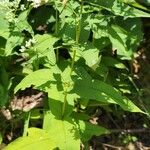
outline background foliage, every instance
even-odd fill
[[[149,11],[148,7],[150,3],[143,3],[132,0],[124,1],[126,0],[93,0],[89,1],[85,0],[70,0],[59,1],[61,0],[37,1],[14,0],[10,1],[6,0],[0,2],[0,81],[0,104],[1,108],[8,107],[14,94],[32,86],[33,88],[47,93],[46,103],[42,109],[42,125],[41,129],[35,128],[29,128],[29,120],[32,121],[33,113],[34,109],[21,114],[25,120],[23,136],[11,143],[6,148],[7,150],[16,149],[30,149],[34,148],[43,149],[43,145],[51,149],[56,148],[65,150],[70,149],[79,150],[81,142],[86,146],[93,135],[109,134],[112,131],[101,126],[95,125],[89,122],[93,106],[100,107],[108,111],[121,112],[121,109],[135,113],[136,112],[148,114],[138,103],[131,98],[139,94],[133,80],[133,72],[132,63],[136,54],[136,50],[143,38],[143,30],[141,17],[150,17]],[[1,131],[2,139],[5,133]],[[38,111],[37,118],[41,115]]]

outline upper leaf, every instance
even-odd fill
[[[33,46],[34,50],[38,53],[36,54],[39,54],[39,58],[41,56],[44,56],[48,58],[49,62],[53,65],[55,65],[56,61],[56,59],[53,45],[58,41],[58,38],[55,37],[49,34],[46,34],[42,35],[37,35],[36,34],[35,39],[37,42],[34,46],[34,48]]]
[[[21,31],[25,30],[29,32],[29,33],[33,35],[33,31],[27,20],[28,18],[28,14],[30,13],[30,9],[28,9],[20,13],[17,19],[18,19],[18,21],[16,25],[19,30]]]
[[[80,45],[82,46],[78,46],[71,48],[77,50],[77,54],[76,57],[79,58],[84,58],[85,60],[86,65],[89,65],[87,66],[92,67],[97,64],[100,60],[99,54],[99,50],[95,47],[94,46],[92,43],[89,42],[85,43]]]
[[[53,70],[58,71],[57,68],[53,68],[53,69],[41,69],[31,73],[24,78],[15,88],[15,92],[17,92],[19,89],[24,90],[26,88],[31,86],[32,85],[37,87],[44,84],[49,81],[53,81],[53,80],[55,81],[53,77],[53,71],[55,71]]]
[[[5,17],[7,10],[0,8],[0,36],[1,36],[7,39],[9,35],[9,24],[8,19],[7,21]]]
[[[5,55],[8,56],[12,54],[13,47],[14,48],[17,46],[22,44],[24,38],[21,33],[22,32],[17,31],[13,31],[11,32],[10,33],[8,39],[6,43],[5,50]]]
[[[118,0],[108,0],[110,1],[106,0],[107,1],[101,0],[103,1],[95,0],[91,0],[90,3],[93,3],[102,8],[107,10],[111,12],[115,15],[129,17],[133,18],[136,17],[150,17],[150,14],[136,8],[125,3],[121,2]],[[88,4],[88,1],[87,2]]]

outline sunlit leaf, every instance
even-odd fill
[[[80,150],[80,136],[77,128],[74,123],[71,119],[65,120],[59,120],[54,116],[50,113],[47,113],[45,118],[44,120],[44,124],[43,129],[44,129],[49,133],[49,137],[53,139],[57,144],[57,147],[59,147],[59,149],[70,150],[70,149],[75,150]]]
[[[40,150],[47,149],[51,149],[51,150],[57,147],[57,146],[54,141],[53,138],[50,138],[49,134],[44,130],[36,128],[32,128],[28,129],[28,136],[24,137],[21,137],[10,143],[5,149],[6,150],[31,150],[36,149]]]
[[[55,65],[56,61],[56,59],[53,45],[58,41],[58,38],[55,37],[49,34],[46,34],[42,35],[37,35],[36,34],[35,39],[37,42],[34,46],[34,50],[35,50],[38,55],[39,53],[39,55],[47,57],[49,61],[52,65]]]
[[[15,92],[16,92],[20,89],[24,90],[26,88],[31,86],[32,85],[37,87],[42,85],[49,81],[53,81],[54,80],[53,76],[53,72],[54,70],[56,71],[60,71],[55,68],[52,69],[41,69],[34,72],[32,72],[23,79],[15,88]]]

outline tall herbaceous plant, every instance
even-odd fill
[[[3,108],[10,100],[10,96],[16,93],[20,90],[24,90],[30,87],[44,92],[48,94],[45,104],[42,109],[43,113],[42,119],[43,121],[41,129],[35,127],[29,128],[29,122],[32,117],[32,109],[25,113],[25,119],[23,136],[8,145],[5,150],[17,149],[27,150],[35,148],[39,150],[45,150],[57,148],[61,150],[79,150],[82,142],[86,146],[90,138],[94,135],[108,134],[112,131],[98,125],[93,124],[89,121],[91,117],[89,111],[94,106],[106,106],[117,109],[118,112],[122,109],[126,111],[145,113],[140,108],[136,106],[134,102],[126,97],[126,94],[130,95],[134,86],[131,81],[132,71],[126,66],[125,61],[131,63],[135,55],[135,52],[143,37],[141,17],[150,17],[149,11],[147,8],[133,0],[55,0],[1,0],[0,3],[0,107]]]

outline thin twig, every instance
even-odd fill
[[[150,130],[148,129],[143,128],[141,129],[115,129],[111,130],[111,133],[120,133],[118,132],[125,133],[139,133],[148,132],[149,134]]]
[[[112,145],[104,143],[103,142],[103,146],[108,147],[119,150],[122,150],[123,147],[122,147],[118,146],[120,147]]]

